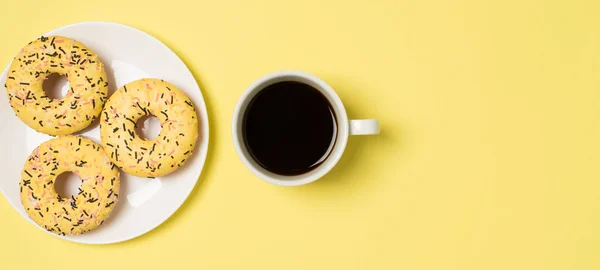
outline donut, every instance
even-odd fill
[[[91,230],[102,224],[108,217],[117,202],[120,184],[119,171],[110,160],[101,146],[90,140],[80,136],[67,135],[52,139],[43,143],[33,150],[25,163],[20,184],[20,199],[29,217],[36,223],[48,231],[61,235],[77,235]],[[73,172],[83,180],[78,194],[64,199],[54,190],[54,184],[57,176],[66,171]]]
[[[65,37],[57,36],[42,37],[24,47],[13,60],[8,72],[5,85],[10,105],[21,120],[34,130],[50,135],[67,135],[81,130],[88,126],[99,116],[108,94],[108,84],[104,67],[98,56],[79,42]],[[70,85],[70,89],[62,99],[53,99],[47,96],[42,86],[45,79],[52,73],[56,73],[66,76]]]
[[[102,143],[110,158],[119,168],[132,175],[143,177],[156,177],[169,174],[184,164],[187,159],[192,155],[198,135],[198,119],[194,106],[188,97],[180,90],[173,85],[163,80],[155,79],[142,79],[127,84],[117,90],[107,102],[101,115],[100,126],[100,132]],[[151,140],[142,139],[136,132],[137,122],[141,117],[149,115],[155,116],[160,120],[162,129],[157,137]]]

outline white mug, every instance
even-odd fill
[[[274,184],[284,186],[296,186],[310,183],[320,178],[329,172],[336,164],[340,159],[345,149],[349,135],[373,135],[379,133],[379,125],[378,121],[374,119],[354,120],[348,120],[347,113],[341,100],[332,88],[322,80],[315,76],[301,71],[278,71],[266,75],[257,80],[248,87],[238,102],[234,112],[232,124],[232,134],[235,148],[240,158],[244,164],[251,172],[264,181]],[[324,162],[317,167],[303,174],[290,176],[276,174],[267,170],[258,164],[252,157],[248,150],[244,141],[243,128],[243,121],[244,115],[251,100],[262,90],[268,86],[276,83],[286,81],[293,81],[307,84],[318,90],[327,98],[335,113],[337,125],[337,134],[335,143],[333,148]]]

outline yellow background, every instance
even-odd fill
[[[42,33],[70,23],[93,20],[113,21],[134,26],[159,38],[181,56],[197,78],[205,97],[210,117],[211,144],[205,171],[190,198],[173,217],[155,230],[130,242],[104,246],[93,246],[70,243],[44,233],[19,216],[4,199],[0,199],[0,269],[51,269],[81,267],[88,269],[181,269],[533,269],[600,269],[600,169],[600,2],[595,0],[557,1],[514,0],[502,1],[457,0],[285,1],[197,1],[188,3],[171,0],[128,2],[123,0],[37,2],[3,0],[0,6],[0,63],[7,65],[19,48]],[[298,69],[314,73],[332,85],[346,105],[350,118],[372,117],[381,120],[381,136],[351,138],[342,162],[324,179],[306,186],[293,188],[275,187],[254,177],[237,158],[230,136],[230,121],[237,99],[251,82],[269,72],[281,69]]]

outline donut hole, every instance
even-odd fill
[[[72,196],[77,195],[81,187],[82,181],[77,175],[71,172],[65,172],[59,175],[58,175],[54,183],[54,189],[60,196],[64,198],[68,198]]]
[[[42,86],[46,94],[49,98],[56,99],[62,99],[66,95],[70,88],[68,80],[66,76],[56,73],[52,73],[45,79]]]
[[[136,122],[136,127],[135,129],[138,136],[146,140],[152,140],[158,136],[161,130],[161,123],[159,119],[155,116],[150,114],[142,117]]]

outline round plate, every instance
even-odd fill
[[[59,35],[78,40],[98,54],[105,66],[109,83],[110,93],[127,83],[144,77],[159,78],[170,82],[186,93],[195,105],[199,121],[199,136],[194,155],[182,168],[166,176],[153,179],[134,177],[121,171],[121,182],[120,199],[114,210],[104,224],[91,232],[76,236],[56,236],[70,241],[91,244],[105,244],[129,240],[150,231],[168,219],[182,204],[193,189],[200,175],[206,159],[208,143],[208,118],[204,100],[198,85],[190,71],[176,54],[161,42],[148,34],[134,28],[116,23],[96,22],[86,22],[69,25],[49,32],[44,36]],[[28,127],[17,118],[9,105],[4,84],[10,63],[0,77],[0,122],[4,126],[0,131],[0,170],[4,175],[0,180],[0,190],[16,210],[25,218],[44,231],[29,219],[20,201],[19,192],[20,174],[26,159],[33,149],[43,142],[53,138]],[[81,132],[77,133],[100,143],[98,120]],[[157,135],[160,125],[156,122],[147,120],[143,128],[148,133]],[[53,87],[58,91],[65,93],[68,87],[66,80],[58,79]],[[69,181],[65,189],[76,190],[81,181]],[[22,41],[24,45],[30,41]]]

